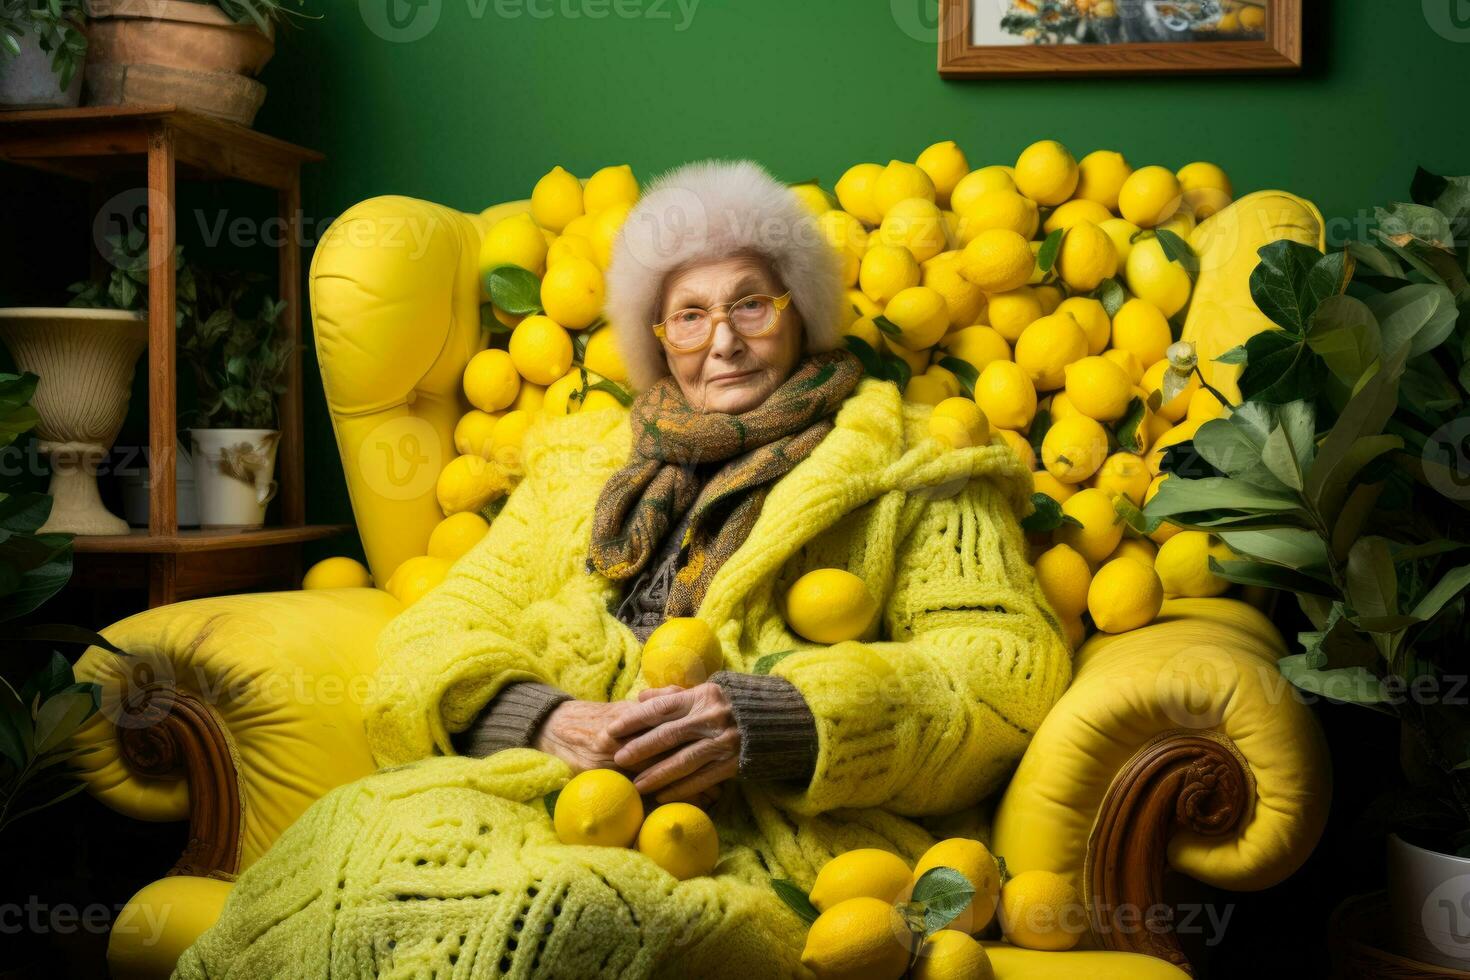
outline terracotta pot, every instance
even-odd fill
[[[89,64],[150,65],[202,73],[222,72],[254,77],[274,55],[273,29],[266,34],[253,24],[238,24],[212,4],[185,2],[181,0],[88,0],[86,5],[91,24],[89,35]]]

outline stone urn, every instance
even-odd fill
[[[127,522],[109,512],[101,501],[96,480],[97,467],[108,453],[126,415],[136,362],[147,346],[147,322],[141,314],[127,311],[78,308],[0,308],[0,339],[9,349],[19,369],[40,377],[33,404],[41,420],[35,429],[41,451],[49,456],[51,469],[49,493],[53,500],[51,514],[41,531],[89,535],[121,535],[130,531]]]

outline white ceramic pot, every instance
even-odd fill
[[[1470,860],[1416,846],[1395,835],[1389,836],[1387,852],[1388,901],[1396,952],[1416,960],[1462,971],[1470,970]]]
[[[204,528],[257,528],[263,526],[266,507],[277,491],[274,475],[279,431],[260,429],[190,429],[200,526]]]

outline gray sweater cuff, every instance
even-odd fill
[[[739,771],[740,778],[754,780],[793,780],[808,783],[815,771],[818,735],[815,721],[801,693],[792,683],[781,677],[720,671],[710,677],[710,681],[720,686],[729,699],[742,738]]]
[[[544,683],[518,682],[503,688],[469,727],[462,732],[451,735],[451,743],[459,754],[472,757],[484,757],[505,749],[530,747],[541,724],[554,708],[563,702],[572,699],[570,695]]]

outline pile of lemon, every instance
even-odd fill
[[[934,844],[912,869],[895,854],[874,847],[851,850],[832,859],[819,871],[807,901],[816,917],[811,923],[801,961],[820,979],[856,977],[890,980],[909,975],[919,980],[972,980],[994,976],[988,954],[974,936],[986,932],[998,914],[1003,937],[1014,946],[1056,952],[1074,947],[1086,928],[1086,914],[1075,889],[1061,874],[1036,869],[1008,877],[983,843],[965,838],[951,838]],[[962,909],[949,908],[936,922],[934,909],[914,904],[923,889],[922,878],[937,868],[960,874],[969,885],[973,897]],[[786,899],[800,909],[801,900]]]
[[[703,810],[689,803],[664,803],[645,816],[642,800],[633,783],[625,775],[613,769],[594,769],[576,775],[550,800],[553,828],[562,844],[624,848],[635,848],[679,881],[712,874],[719,859],[719,841],[715,824]]]

